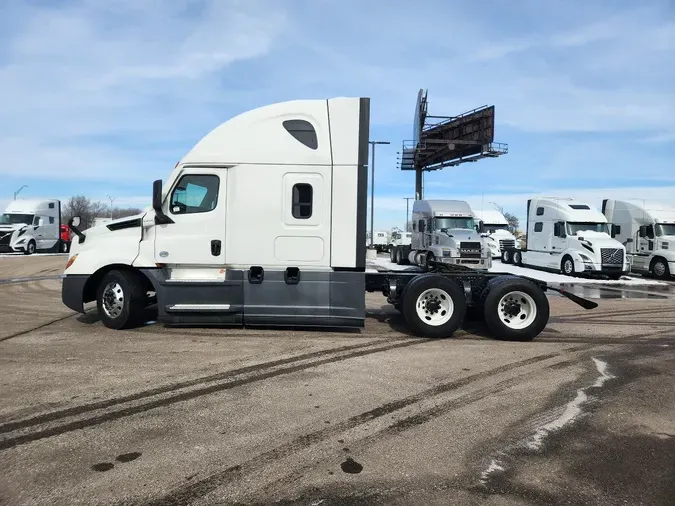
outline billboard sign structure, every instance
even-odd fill
[[[400,169],[416,171],[416,198],[422,199],[422,172],[436,170],[471,162],[475,162],[483,158],[495,158],[508,152],[508,145],[494,142],[494,130],[495,106],[483,106],[456,116],[433,116],[428,114],[427,90],[419,89],[415,110],[412,140],[403,142],[403,148],[401,152]]]

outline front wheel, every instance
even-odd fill
[[[501,259],[502,263],[507,264],[513,263],[513,259],[510,250],[503,250],[501,254]]]
[[[549,302],[543,291],[536,284],[524,279],[507,279],[491,288],[485,300],[484,311],[486,323],[497,339],[515,341],[529,341],[533,339],[544,329],[548,322],[550,310]]]
[[[142,315],[147,303],[147,294],[144,290],[138,274],[129,271],[119,270],[113,270],[104,275],[97,289],[97,307],[99,316],[102,322],[106,327],[118,330],[132,327],[141,323]]]
[[[412,280],[406,288],[403,298],[402,307],[403,314],[408,324],[416,333],[425,337],[434,338],[449,337],[458,329],[462,322],[466,312],[466,300],[463,292],[457,284],[444,277],[436,275],[424,275]]]
[[[69,249],[69,243],[65,241],[61,241],[60,250],[63,253],[68,253]]]
[[[573,276],[575,272],[574,263],[573,259],[569,256],[565,256],[562,261],[561,270],[563,275]]]
[[[670,277],[669,267],[666,261],[660,258],[658,258],[653,261],[652,266],[652,272],[655,277],[661,279],[666,279]]]

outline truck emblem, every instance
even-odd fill
[[[161,251],[159,254],[160,257],[164,258],[168,257],[169,253],[166,251]]]

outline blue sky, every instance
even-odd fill
[[[509,155],[428,174],[425,179],[425,197],[467,199],[475,208],[493,201],[523,218],[527,197],[543,193],[585,198],[598,206],[603,197],[631,197],[674,202],[675,191],[675,8],[671,0],[616,1],[536,0],[470,3],[447,0],[171,0],[80,0],[3,0],[0,13],[0,207],[24,184],[23,198],[51,197],[64,198],[80,193],[104,202],[112,194],[120,205],[144,205],[149,203],[152,179],[165,178],[174,165],[207,131],[239,112],[276,101],[337,96],[371,96],[371,139],[392,141],[392,145],[377,147],[375,220],[377,229],[405,223],[405,197],[414,194],[414,175],[396,169],[396,152],[411,135],[417,89],[428,88],[431,114],[454,115],[485,104],[496,105],[496,141],[509,143]]]

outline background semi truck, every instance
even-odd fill
[[[516,276],[472,270],[464,266],[428,262],[428,269],[412,272],[366,270],[366,235],[367,181],[370,100],[366,98],[338,98],[326,100],[296,100],[258,108],[230,119],[206,135],[180,160],[166,180],[152,183],[152,207],[136,216],[124,218],[85,231],[79,230],[76,216],[68,223],[74,235],[62,285],[62,302],[71,309],[82,312],[86,302],[94,301],[103,324],[115,330],[141,324],[151,300],[156,301],[157,319],[164,324],[194,325],[295,326],[358,328],[365,326],[365,292],[382,292],[415,332],[426,337],[448,337],[460,326],[468,307],[480,309],[492,333],[501,339],[530,340],[542,331],[550,316],[546,284]],[[430,236],[452,238],[459,256],[452,260],[484,258],[467,204],[454,214],[435,208],[433,215],[418,206],[416,216],[431,224]],[[560,292],[590,309],[598,304]],[[256,230],[256,241],[249,241],[251,228]],[[265,139],[265,148],[260,150],[258,140]],[[251,194],[260,204],[251,206]]]
[[[474,215],[479,225],[479,230],[486,238],[489,249],[493,258],[500,258],[504,263],[508,263],[512,262],[511,253],[513,249],[521,249],[520,243],[515,236],[509,230],[509,223],[501,212],[489,209],[487,210],[474,210]]]
[[[625,200],[603,199],[602,204],[602,211],[611,225],[611,235],[624,245],[630,262],[631,271],[644,274],[650,274],[658,278],[665,279],[675,275],[675,208],[656,203],[650,203],[640,200]]]
[[[409,263],[424,266],[433,261],[451,265],[460,265],[477,269],[489,269],[491,265],[491,256],[487,241],[478,231],[471,208],[467,202],[455,200],[420,200],[413,203],[412,220],[412,236],[410,246],[406,245],[395,248],[393,255],[397,264]]]
[[[61,205],[59,200],[20,200],[11,201],[0,218],[0,252],[22,252],[28,255],[38,252],[68,252],[68,245],[60,238]]]
[[[630,269],[623,244],[611,237],[607,218],[599,210],[588,203],[568,198],[549,197],[527,200],[527,226],[526,247],[521,250],[511,249],[511,262],[529,267],[556,272],[571,276],[577,274],[604,275],[612,279],[618,279]]]

